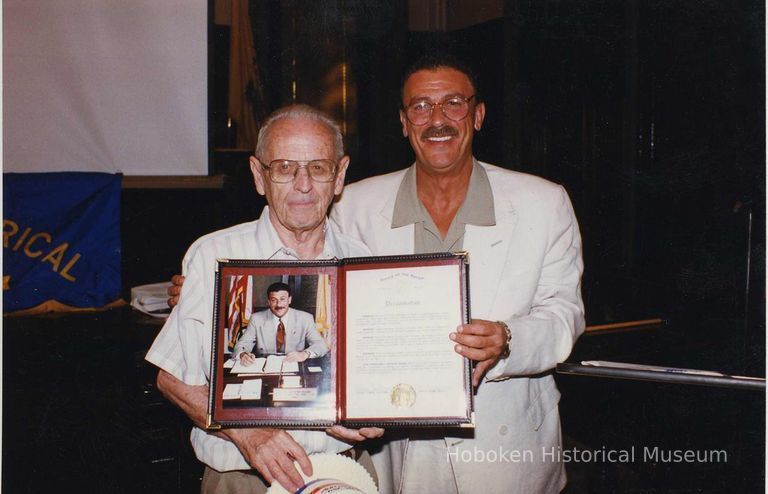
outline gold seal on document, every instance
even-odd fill
[[[394,386],[391,393],[391,402],[393,406],[400,408],[410,408],[414,405],[416,398],[416,393],[414,389],[411,385],[401,383]]]

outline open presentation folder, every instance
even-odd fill
[[[448,335],[469,320],[467,254],[436,254],[336,259],[332,260],[289,262],[250,260],[219,260],[216,279],[208,421],[208,428],[265,426],[324,428],[331,425],[404,427],[413,426],[474,426],[470,362],[456,353]],[[285,358],[323,340],[327,353],[312,351],[312,358],[290,366],[286,363],[266,372],[267,362],[281,356],[261,354],[276,349],[277,316],[285,323]],[[268,292],[276,282],[287,284],[290,292],[289,311],[297,311],[296,318],[281,312],[284,307],[268,307]],[[300,316],[315,323],[303,328],[287,327]],[[245,352],[253,353],[255,363],[246,364],[238,358]]]

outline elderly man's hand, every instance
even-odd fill
[[[286,431],[278,429],[225,429],[224,433],[233,441],[250,465],[260,473],[269,484],[276,481],[290,492],[294,492],[305,484],[294,464],[294,460],[298,463],[305,475],[312,475],[312,465],[305,451]]]
[[[170,297],[167,302],[170,308],[174,307],[178,304],[180,293],[181,295],[181,289],[185,279],[185,277],[181,275],[177,274],[172,277],[171,280],[172,285],[167,289],[167,295]]]
[[[375,427],[366,427],[359,429],[349,429],[339,425],[335,425],[330,428],[326,429],[326,433],[342,441],[349,442],[358,442],[368,439],[372,439],[380,437],[384,434],[384,429]]]
[[[500,356],[505,349],[507,342],[507,334],[503,327],[495,322],[477,319],[473,319],[470,324],[459,325],[456,332],[450,334],[450,339],[456,343],[455,351],[461,355],[477,362],[473,374],[472,380],[473,386],[478,386],[485,373],[497,362]]]

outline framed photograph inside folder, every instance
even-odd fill
[[[331,425],[403,427],[414,426],[474,426],[470,362],[456,353],[448,335],[469,319],[467,254],[442,254],[355,258],[321,261],[289,262],[245,260],[219,260],[216,279],[208,428],[270,426],[305,428],[325,428]]]

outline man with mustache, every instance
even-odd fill
[[[416,431],[398,436],[390,435],[373,457],[382,493],[558,493],[566,483],[563,465],[552,452],[562,446],[558,408],[559,394],[552,376],[553,367],[567,357],[585,325],[580,288],[582,269],[580,233],[571,204],[564,188],[540,178],[480,162],[472,156],[473,135],[482,128],[486,110],[472,71],[454,58],[437,54],[421,59],[408,70],[403,80],[400,122],[417,158],[409,169],[371,178],[346,187],[340,200],[333,206],[331,218],[343,232],[364,241],[375,256],[462,250],[469,252],[472,321],[450,333],[457,353],[474,361],[476,428],[471,431],[456,429]]]
[[[236,343],[233,354],[245,367],[255,363],[257,355],[286,354],[285,362],[301,362],[309,358],[323,357],[329,350],[317,329],[313,316],[306,312],[291,308],[292,297],[290,285],[280,282],[270,284],[267,290],[268,309],[254,313],[249,320],[248,326]]]

